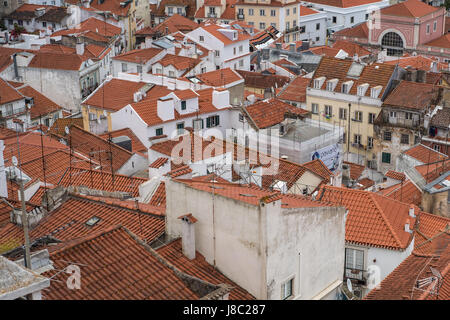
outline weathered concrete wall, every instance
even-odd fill
[[[427,192],[423,192],[422,196],[422,200],[421,204],[424,211],[432,213],[440,216],[449,217],[448,210],[448,190],[443,192],[435,193],[431,194]]]

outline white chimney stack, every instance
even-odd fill
[[[225,108],[230,106],[230,95],[228,90],[223,88],[218,88],[213,90],[212,97],[212,103],[216,108],[220,109]]]
[[[76,49],[76,54],[79,55],[83,55],[84,53],[84,43],[82,39],[81,38],[77,38]]]
[[[410,216],[414,218],[416,217],[414,207],[412,204],[409,209],[409,216]]]
[[[404,230],[405,232],[412,233],[412,230],[410,228],[410,221],[408,218],[405,223]]]
[[[195,240],[195,228],[194,224],[198,220],[190,214],[187,214],[179,217],[182,221],[182,252],[187,258],[191,260],[195,259],[196,255]]]
[[[174,112],[174,102],[173,98],[169,97],[162,97],[157,100],[157,114],[160,119],[164,121],[171,120],[175,119]]]

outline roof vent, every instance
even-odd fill
[[[86,225],[91,227],[97,224],[101,219],[98,217],[95,216],[91,218],[86,222]]]

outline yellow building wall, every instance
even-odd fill
[[[90,106],[89,110],[87,106],[82,106],[82,112],[83,124],[84,130],[89,131],[90,133],[89,117],[89,113],[96,114],[97,118],[98,118],[103,115],[104,109],[99,109],[91,107]],[[112,131],[112,129],[111,112],[107,111],[106,110],[107,115],[108,131]]]
[[[264,89],[260,88],[249,87],[245,86],[244,89],[245,90],[246,90],[253,93],[263,95],[264,97]]]
[[[286,22],[289,22],[291,29],[293,26],[293,21],[296,20],[296,25],[299,26],[299,7],[297,3],[286,5],[281,7],[262,5],[257,5],[256,3],[253,5],[236,5],[236,15],[239,10],[237,9],[243,9],[244,15],[244,21],[247,23],[253,23],[254,27],[258,29],[261,22],[265,23],[266,28],[270,27],[272,23],[275,23],[275,26],[279,31],[281,27],[279,23],[283,23],[283,29],[286,25]],[[280,21],[280,11],[289,9],[290,13],[288,17],[285,14],[285,19],[282,21]],[[260,15],[260,9],[265,9],[265,15],[263,16]],[[254,12],[252,17],[249,14],[249,9],[253,9]],[[275,16],[271,16],[271,10],[275,10],[276,12]],[[293,8],[297,6],[296,14],[293,14]]]
[[[377,116],[381,110],[381,108],[376,106],[361,104],[352,104],[349,111],[348,102],[312,96],[307,95],[307,109],[312,112],[312,104],[314,103],[318,104],[319,111],[318,114],[311,114],[311,118],[314,120],[345,127],[346,139],[344,145],[344,150],[346,151],[364,156],[369,160],[373,160],[373,149],[367,149],[368,141],[368,137],[374,138],[373,124],[369,124],[369,113],[373,113]],[[361,144],[367,147],[366,149],[356,148],[351,145],[354,143],[354,134],[361,134]],[[325,105],[329,105],[332,106],[332,115],[331,119],[328,119],[324,116],[325,112]],[[345,120],[339,119],[339,108],[347,109],[347,119]],[[362,118],[362,122],[354,121],[355,115],[354,116],[355,111],[361,111],[363,115]],[[347,150],[347,144],[349,133],[348,134],[350,124],[350,148]]]

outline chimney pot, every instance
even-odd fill
[[[409,216],[413,217],[414,218],[416,217],[415,213],[414,206],[411,205],[409,209]]]
[[[185,256],[190,260],[194,260],[196,256],[195,237],[195,228],[194,224],[198,220],[189,213],[178,218],[182,220],[182,251]]]

